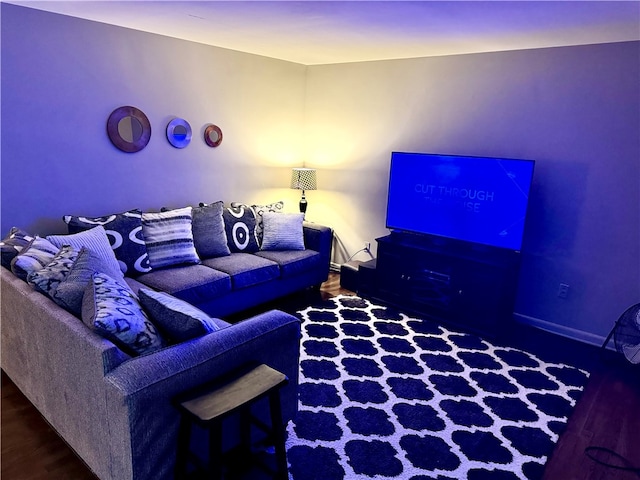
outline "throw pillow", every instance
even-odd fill
[[[253,253],[260,250],[255,235],[255,230],[256,220],[254,211],[249,207],[243,204],[234,204],[224,209],[223,214],[228,245],[230,252],[235,253],[239,252],[248,253]]]
[[[208,258],[231,255],[228,247],[223,216],[223,202],[219,201],[214,203],[200,206],[201,207],[193,207],[192,214],[192,229],[195,248],[200,258]]]
[[[80,251],[67,276],[57,287],[53,293],[52,298],[57,304],[79,317],[81,316],[82,302],[86,286],[92,278],[94,273],[104,273],[115,279],[120,273],[111,263],[105,262],[105,260],[94,252],[83,247]]]
[[[46,237],[49,241],[60,248],[64,245],[70,245],[79,250],[83,247],[93,251],[104,260],[107,264],[111,266],[110,272],[115,278],[122,279],[123,275],[118,262],[112,249],[105,231],[104,227],[98,225],[92,229],[69,235],[50,235]]]
[[[26,281],[38,291],[51,297],[59,285],[68,275],[80,251],[69,245],[64,245],[54,257],[51,262],[41,269],[37,271],[29,273]]]
[[[264,226],[264,235],[261,250],[305,250],[303,231],[304,213],[281,213],[265,212],[263,216]]]
[[[6,268],[10,268],[11,262],[34,238],[24,231],[16,227],[12,227],[7,235],[0,241],[1,265]]]
[[[150,353],[163,347],[163,341],[156,329],[142,309],[137,299],[131,290],[126,286],[107,275],[102,273],[95,273],[87,286],[84,296],[82,307],[82,321],[93,330],[117,344],[124,351],[131,354],[139,354]]]
[[[263,240],[263,217],[264,213],[269,212],[276,212],[281,213],[284,209],[284,203],[285,202],[281,201],[276,202],[264,205],[252,205],[252,209],[254,210],[256,217],[256,237],[260,246]]]
[[[36,235],[33,240],[11,261],[11,271],[18,277],[25,281],[30,273],[41,269],[51,262],[61,248],[53,244],[46,239]]]
[[[149,257],[150,264],[153,269],[180,264],[198,264],[200,260],[195,249],[192,230],[192,207],[186,207],[157,213],[142,213],[142,220],[143,233]]]
[[[135,209],[126,212],[108,215],[102,217],[64,216],[63,219],[67,225],[69,233],[73,234],[88,230],[99,225],[103,226],[122,271],[129,277],[135,277],[151,270],[144,239],[142,235],[142,214],[140,210]]]
[[[176,342],[181,342],[216,331],[218,327],[208,315],[185,301],[178,299],[164,292],[157,292],[142,287],[138,292],[141,305],[152,321],[165,336]]]

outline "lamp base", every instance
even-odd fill
[[[299,204],[300,212],[304,214],[305,213],[306,213],[308,203],[306,199],[304,197],[300,200]]]

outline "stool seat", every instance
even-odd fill
[[[175,404],[182,413],[178,438],[178,448],[176,462],[176,478],[180,479],[187,478],[187,470],[189,458],[191,423],[197,423],[209,431],[209,465],[207,469],[214,479],[223,479],[222,460],[222,421],[226,416],[240,411],[241,429],[241,442],[247,446],[250,442],[250,424],[256,425],[268,434],[275,447],[277,470],[274,477],[284,480],[288,479],[284,431],[280,403],[279,389],[289,381],[286,375],[266,365],[262,364],[220,386],[186,397],[182,395],[175,399]],[[271,421],[270,428],[251,414],[250,408],[253,402],[268,395]]]
[[[181,406],[201,421],[209,421],[224,415],[249,402],[265,394],[270,390],[283,384],[287,381],[287,376],[263,363],[246,374],[213,391],[192,399],[181,402]]]

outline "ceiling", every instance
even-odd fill
[[[616,1],[286,1],[95,1],[91,0],[57,1],[5,0],[5,2],[240,51],[271,57],[307,65],[420,57],[640,40],[640,0]]]

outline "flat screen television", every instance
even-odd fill
[[[415,153],[393,152],[391,158],[388,199],[386,217],[386,227],[393,231],[419,233],[518,251],[521,249],[530,188],[534,169],[534,161],[497,158]]]

